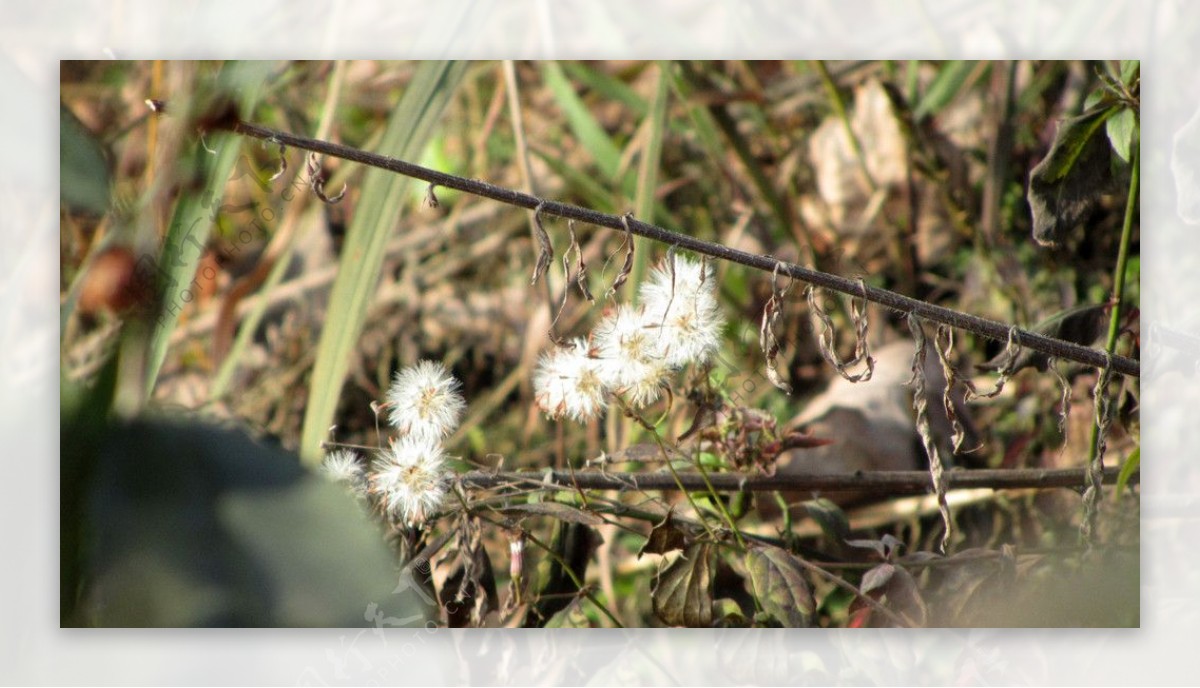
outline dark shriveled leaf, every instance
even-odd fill
[[[752,547],[746,554],[745,562],[753,592],[765,612],[776,619],[785,627],[807,627],[814,608],[812,592],[803,576],[803,570],[793,555],[780,548],[772,546]]]
[[[673,523],[673,513],[669,511],[663,521],[652,528],[646,542],[636,555],[639,559],[644,554],[665,554],[671,551],[682,550],[690,544],[688,535]]]
[[[1031,172],[1028,191],[1033,223],[1033,237],[1040,245],[1051,245],[1058,243],[1069,230],[1083,219],[1112,184],[1110,164],[1112,149],[1106,137],[1095,135],[1115,112],[1114,108],[1096,108],[1080,116],[1066,119],[1060,123],[1055,138],[1047,155]]]
[[[708,627],[712,625],[713,617],[712,577],[713,563],[712,544],[698,543],[687,548],[681,556],[659,573],[652,594],[654,613],[667,625],[693,627]]]
[[[818,498],[802,503],[808,513],[818,524],[825,535],[835,542],[842,543],[850,533],[850,529],[848,519],[844,511],[837,504],[826,498]]]

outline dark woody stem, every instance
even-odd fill
[[[813,285],[869,300],[903,314],[911,313],[919,318],[964,330],[1001,342],[1009,342],[1012,326],[918,300],[892,291],[866,285],[857,280],[815,270],[766,256],[749,253],[675,232],[625,216],[613,215],[537,197],[481,181],[444,173],[401,160],[325,141],[298,136],[244,121],[232,121],[219,125],[235,133],[387,170],[432,184],[547,214],[632,233],[652,240],[771,273],[778,272]],[[1108,364],[1104,352],[1026,330],[1016,329],[1015,336],[1020,345],[1058,359],[1067,359],[1104,369]],[[1111,371],[1136,378],[1140,375],[1140,363],[1134,359],[1114,355],[1111,359]]]

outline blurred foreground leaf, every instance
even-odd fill
[[[358,504],[339,487],[303,469],[294,455],[262,446],[240,434],[202,426],[153,421],[138,421],[110,430],[95,450],[78,458],[89,465],[86,472],[64,470],[64,476],[87,475],[83,560],[84,576],[82,615],[66,624],[132,627],[230,626],[268,627],[365,625],[370,604],[393,626],[423,624],[435,607],[422,601],[415,589],[397,590],[398,570],[380,532]]]

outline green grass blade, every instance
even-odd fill
[[[1140,465],[1140,445],[1127,457],[1120,470],[1116,484],[1115,493],[1118,499],[1122,496],[1129,481],[1135,471],[1139,469]]]
[[[321,459],[320,444],[334,420],[335,412],[351,359],[363,328],[370,299],[378,283],[387,237],[395,228],[409,179],[381,169],[369,169],[363,177],[361,198],[348,231],[341,259],[342,268],[334,282],[327,316],[320,336],[302,431],[300,453],[306,463],[316,463]],[[422,62],[392,115],[380,146],[380,152],[404,159],[419,159],[441,114],[468,66],[462,62]]]
[[[666,120],[667,107],[670,93],[669,89],[671,65],[661,61],[658,65],[659,74],[650,110],[647,116],[649,129],[646,144],[640,155],[635,198],[635,217],[645,222],[655,223],[656,196]],[[635,287],[640,284],[645,273],[652,241],[639,237],[635,241],[635,256],[630,281]],[[633,297],[636,302],[636,291]]]
[[[967,78],[973,71],[976,65],[975,61],[952,61],[942,65],[927,91],[915,107],[914,112],[914,118],[919,121],[937,113],[952,101],[962,88]]]
[[[588,151],[605,177],[615,181],[620,170],[621,152],[575,92],[571,83],[557,62],[548,61],[541,65],[543,79],[563,111],[569,125],[582,146]]]
[[[208,397],[213,400],[223,398],[234,377],[238,364],[249,345],[268,307],[269,299],[261,298],[239,327],[235,340],[219,369]],[[330,84],[317,129],[316,138],[327,138],[333,121],[340,95],[346,63],[342,61],[337,63],[330,77]],[[297,243],[307,226],[303,218],[297,218],[298,225],[286,247],[271,270],[259,293],[266,297],[282,280],[290,264]],[[340,183],[330,180],[326,187],[336,189],[341,187]],[[286,216],[287,205],[279,211]],[[292,200],[302,202],[302,198]]]
[[[150,397],[168,349],[170,337],[184,306],[197,296],[192,285],[205,246],[218,214],[226,185],[242,143],[241,137],[231,133],[210,132],[203,143],[216,153],[211,154],[199,145],[193,154],[196,166],[195,179],[204,180],[201,193],[185,193],[177,203],[163,248],[159,264],[162,311],[154,325],[149,344],[144,391],[145,399]],[[224,65],[218,77],[218,90],[236,98],[242,117],[248,117],[259,97],[267,77],[275,62],[231,62]]]

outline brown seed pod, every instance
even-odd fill
[[[127,247],[114,247],[105,250],[92,261],[82,282],[78,302],[78,309],[80,313],[91,315],[103,312],[120,315],[144,299],[147,294],[147,286],[138,279],[135,254]]]

